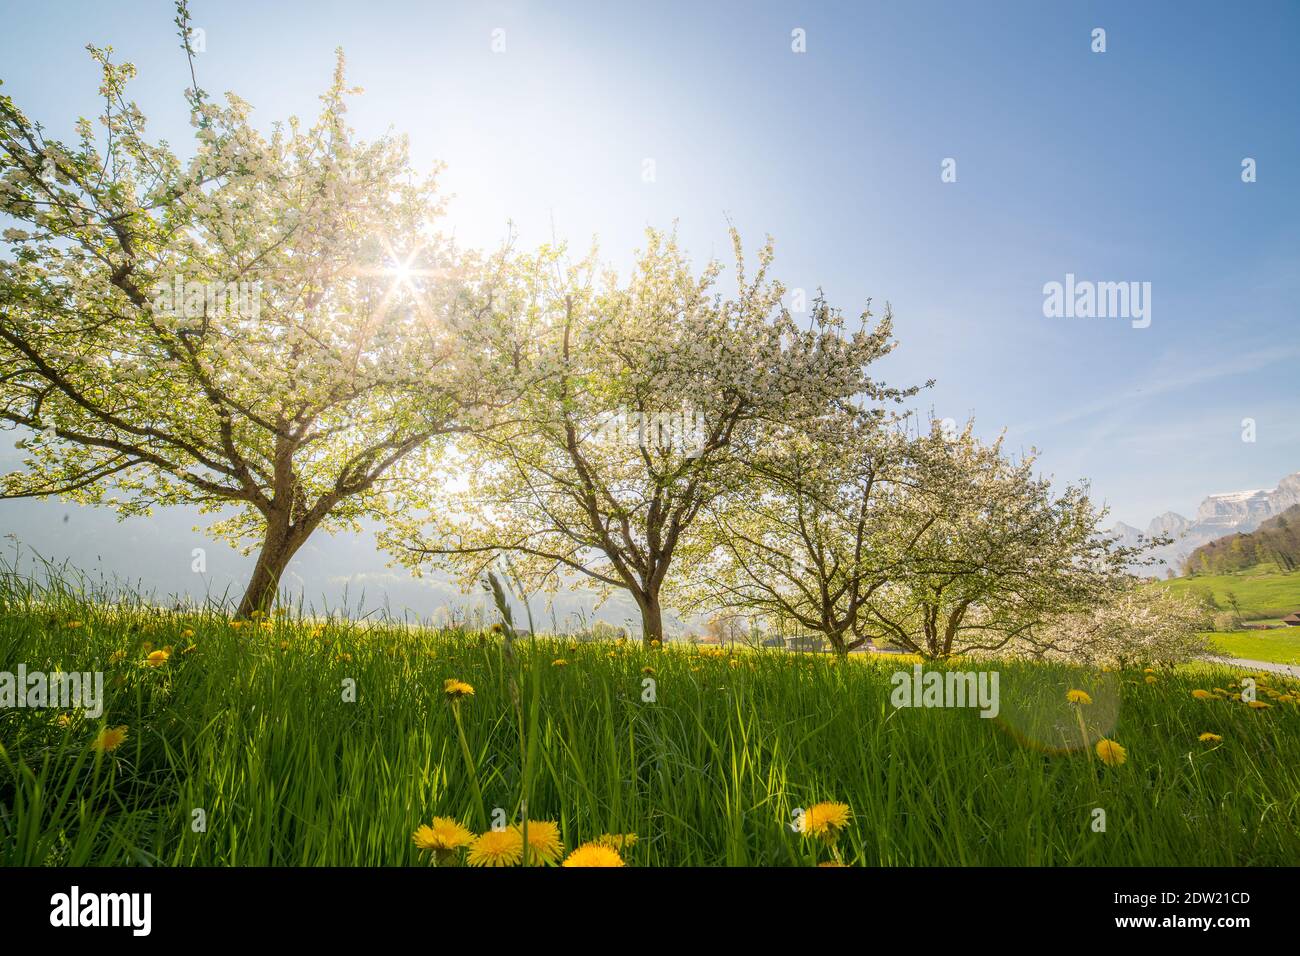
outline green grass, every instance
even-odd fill
[[[810,865],[831,851],[789,828],[794,810],[825,799],[849,803],[854,816],[837,847],[845,862],[861,865],[1270,865],[1300,859],[1300,709],[1283,702],[1255,711],[1238,701],[1198,701],[1189,691],[1238,679],[1228,670],[1164,673],[1149,685],[1141,672],[1106,673],[1024,662],[960,664],[999,670],[1002,714],[994,721],[967,709],[894,709],[889,675],[911,661],[866,657],[845,662],[779,652],[712,657],[684,649],[520,639],[512,666],[498,636],[375,625],[281,621],[238,630],[214,612],[176,615],[140,606],[87,603],[65,591],[22,590],[11,582],[0,596],[0,670],[105,670],[108,702],[103,718],[60,723],[54,710],[0,710],[0,864],[303,865],[405,865],[425,862],[410,842],[413,829],[438,813],[479,829],[497,806],[513,820],[525,798],[533,818],[557,820],[569,847],[607,832],[639,835],[626,855],[630,865]],[[1127,763],[1107,768],[1082,747],[1075,709],[1063,700],[1071,687],[1088,688],[1095,702],[1083,708],[1090,736],[1104,734],[1128,748]],[[450,677],[470,682],[476,693],[460,706],[465,738],[484,801],[479,804],[442,685]],[[101,727],[118,725],[130,733],[119,750],[99,756],[87,746]],[[145,665],[146,643],[176,651],[160,668]],[[656,702],[642,701],[646,667],[654,668]],[[1106,810],[1106,832],[1092,832],[1093,808]],[[1219,747],[1197,742],[1205,730],[1224,735]],[[356,681],[356,703],[342,700],[348,679]],[[198,807],[206,812],[206,831],[192,828]]]
[[[1235,595],[1243,619],[1253,621],[1275,621],[1300,609],[1300,571],[1287,573],[1260,569],[1260,571],[1231,574],[1182,577],[1160,582],[1156,585],[1178,593],[1191,593],[1212,598],[1220,610],[1231,611],[1229,594]]]
[[[1281,664],[1300,664],[1300,627],[1260,631],[1239,631],[1205,634],[1217,651],[1227,656]]]

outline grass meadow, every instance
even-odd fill
[[[631,866],[990,865],[1269,865],[1300,860],[1300,719],[1294,683],[1259,674],[1259,708],[1237,700],[1242,671],[1106,672],[1019,661],[956,661],[949,668],[998,671],[1001,712],[991,720],[968,708],[894,708],[890,675],[915,661],[891,655],[826,656],[522,637],[508,646],[501,634],[283,617],[242,625],[214,612],[176,613],[134,602],[103,604],[57,584],[45,589],[9,578],[0,597],[0,670],[104,671],[107,706],[98,720],[56,709],[0,710],[0,862],[9,865],[429,865],[411,834],[435,816],[452,817],[477,833],[503,818],[555,821],[567,849],[607,834],[637,834],[621,851]],[[851,818],[834,841],[811,838],[791,827],[797,810],[825,800],[849,805]],[[1107,766],[1094,749],[1101,737],[1121,744],[1127,760]],[[126,728],[117,748],[97,751],[91,743],[112,728]],[[449,678],[470,684],[474,692],[454,703],[443,690]],[[1090,704],[1067,703],[1069,690],[1086,690]]]
[[[1186,576],[1159,582],[1158,586],[1179,593],[1190,593],[1213,601],[1216,607],[1223,610],[1231,610],[1234,599],[1243,619],[1261,622],[1277,621],[1289,614],[1300,610],[1300,572],[1279,572],[1271,564],[1251,571],[1232,574],[1202,575]]]
[[[1208,632],[1204,636],[1208,638],[1215,651],[1226,656],[1273,663],[1300,665],[1300,627],[1259,631]]]
[[[1300,572],[1283,573],[1267,566],[1257,570],[1232,574],[1189,576],[1161,582],[1154,586],[1169,589],[1177,593],[1189,593],[1210,600],[1218,609],[1230,609],[1235,602],[1243,620],[1257,622],[1277,622],[1284,616],[1300,609]],[[1282,664],[1300,664],[1300,628],[1277,627],[1267,630],[1244,630],[1207,632],[1203,635],[1217,652],[1225,656]]]

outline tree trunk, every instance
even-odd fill
[[[642,615],[643,633],[643,644],[648,648],[654,640],[663,641],[663,631],[662,612],[657,593],[647,595],[637,595],[637,602]]]
[[[240,619],[248,618],[256,611],[268,614],[276,600],[280,579],[289,562],[307,536],[295,530],[269,527],[247,588],[235,615]]]

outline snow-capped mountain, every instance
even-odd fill
[[[1190,519],[1174,512],[1167,512],[1153,519],[1144,530],[1119,522],[1113,528],[1124,545],[1135,545],[1141,537],[1167,536],[1175,539],[1172,543],[1151,552],[1160,562],[1143,572],[1164,575],[1169,568],[1181,574],[1183,560],[1197,547],[1228,534],[1253,531],[1264,521],[1300,502],[1300,471],[1282,479],[1274,489],[1230,492],[1208,495],[1199,505],[1195,518]]]

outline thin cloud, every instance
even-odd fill
[[[1013,426],[1007,430],[1012,433],[1039,431],[1059,427],[1123,408],[1131,411],[1134,403],[1220,379],[1255,372],[1277,363],[1300,357],[1300,347],[1282,349],[1260,349],[1241,355],[1212,367],[1193,368],[1158,380],[1148,380],[1137,386],[1088,403],[1056,417],[1038,422]]]

